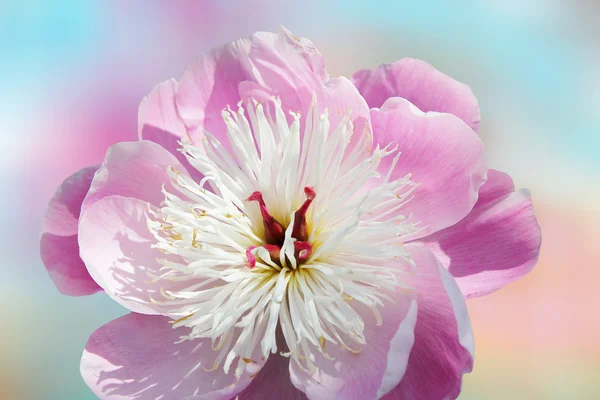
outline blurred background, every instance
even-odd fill
[[[350,76],[354,71],[408,56],[425,60],[447,74],[470,85],[481,103],[481,134],[486,144],[489,166],[511,173],[518,187],[529,187],[544,235],[540,263],[529,276],[485,298],[470,300],[469,305],[476,341],[476,361],[473,373],[465,377],[461,399],[600,399],[600,207],[600,46],[600,2],[581,0],[497,0],[482,2],[410,1],[227,1],[161,2],[139,1],[0,1],[0,187],[1,249],[4,263],[0,275],[0,400],[94,399],[79,375],[79,358],[89,335],[102,324],[126,312],[102,294],[81,298],[61,297],[40,262],[38,242],[41,220],[47,202],[63,179],[83,166],[101,162],[106,149],[116,141],[135,140],[138,104],[157,82],[180,77],[188,64],[212,47],[261,30],[275,31],[281,23],[297,35],[310,38],[325,56],[330,74]]]

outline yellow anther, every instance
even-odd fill
[[[173,321],[168,322],[171,324],[177,324],[186,320],[190,318],[195,314],[193,313],[188,315]]]
[[[192,247],[195,248],[202,248],[202,244],[197,242],[196,238],[197,238],[198,229],[196,227],[193,231],[192,238]]]
[[[203,366],[204,371],[209,372],[215,371],[218,367],[217,361],[215,359],[215,361],[212,368],[208,369],[207,369],[204,367]]]

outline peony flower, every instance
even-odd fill
[[[99,328],[88,341],[80,364],[84,380],[101,399],[445,399],[458,397],[462,376],[473,367],[473,337],[464,299],[490,293],[529,272],[537,260],[541,235],[527,190],[516,191],[507,174],[485,168],[483,145],[476,133],[479,121],[478,104],[469,89],[421,61],[408,59],[356,73],[352,79],[328,77],[323,59],[311,42],[282,29],[278,34],[260,33],[214,49],[194,63],[179,82],[172,80],[159,84],[141,104],[139,114],[139,142],[113,144],[102,165],[85,168],[67,179],[50,202],[41,239],[41,257],[61,293],[77,296],[103,291],[132,312]]]

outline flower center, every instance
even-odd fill
[[[148,225],[156,240],[155,248],[165,253],[160,274],[151,279],[165,281],[161,299],[151,298],[162,313],[172,317],[174,328],[186,326],[191,329],[182,339],[210,338],[215,352],[214,366],[203,366],[208,369],[222,367],[226,373],[233,367],[237,376],[245,373],[247,365],[278,351],[306,370],[313,372],[316,352],[329,357],[324,348],[334,346],[344,351],[359,352],[365,344],[365,324],[381,324],[379,311],[391,292],[403,286],[402,275],[412,268],[412,262],[402,243],[418,228],[399,211],[410,198],[415,185],[408,176],[390,181],[391,172],[399,158],[396,154],[387,173],[379,174],[378,168],[382,159],[395,153],[395,149],[370,149],[371,136],[368,131],[356,132],[349,114],[339,117],[335,127],[331,127],[327,110],[319,114],[315,99],[302,121],[299,114],[291,113],[291,124],[277,99],[265,104],[250,101],[245,110],[239,103],[237,112],[223,110],[223,117],[228,135],[218,140],[207,132],[199,143],[183,141],[182,146],[189,163],[205,176],[199,183],[184,173],[169,169],[173,190],[164,190],[165,199],[161,207],[149,210]]]
[[[270,261],[274,262],[280,266],[284,266],[288,264],[281,259],[286,256],[281,251],[286,239],[284,226],[273,217],[269,212],[260,191],[256,191],[246,200],[258,202],[264,226],[265,234],[265,244],[262,246],[249,246],[246,252],[249,268],[254,268],[256,265],[256,252],[261,248],[268,252]],[[306,200],[295,213],[292,228],[291,239],[293,240],[294,252],[293,256],[294,260],[287,260],[294,268],[298,267],[309,258],[312,253],[313,248],[308,241],[308,228],[306,218],[306,214],[310,205],[315,198],[316,194],[313,188],[308,186],[304,188]]]

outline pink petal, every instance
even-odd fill
[[[365,325],[366,344],[358,355],[332,343],[325,343],[325,352],[335,360],[328,359],[318,352],[314,353],[314,363],[318,370],[314,376],[299,367],[295,362],[290,362],[290,375],[295,386],[305,392],[311,400],[327,400],[331,399],[358,400],[379,398],[397,385],[404,375],[414,338],[414,330],[417,314],[417,304],[413,298],[402,291],[398,291],[391,295],[396,304],[387,304],[381,311],[384,324],[377,326],[372,311],[365,307],[361,311]],[[353,305],[358,309],[359,305]]]
[[[178,113],[175,102],[175,95],[177,87],[177,83],[173,78],[157,85],[148,96],[143,99],[140,105],[138,116],[138,135],[141,140],[148,140],[159,144],[173,154],[188,171],[193,178],[198,181],[202,178],[201,174],[189,164],[184,154],[180,150],[180,144],[178,143],[182,138],[187,137],[186,129]]]
[[[164,197],[161,191],[163,184],[169,191],[170,187],[170,180],[167,174],[167,168],[172,167],[180,172],[186,170],[174,156],[157,144],[149,141],[138,141],[136,142],[123,142],[115,144],[108,149],[104,162],[94,177],[92,184],[82,206],[82,215],[95,202],[107,196],[114,195],[139,199],[157,206],[163,201]]]
[[[211,369],[217,353],[211,349],[210,339],[197,339],[176,344],[180,337],[190,333],[187,328],[173,329],[168,318],[159,316],[148,316],[132,313],[110,322],[93,333],[88,342],[81,361],[81,371],[84,381],[100,399],[120,400],[131,399],[153,399],[170,400],[193,399],[227,400],[233,397],[250,383],[251,379],[247,371],[238,381],[233,373],[225,374],[221,368],[207,373],[206,369]]]
[[[537,262],[541,241],[541,231],[535,217],[529,193],[525,190],[514,191],[514,186],[509,176],[499,171],[489,170],[487,182],[480,188],[478,201],[467,217],[457,224],[423,239],[423,243],[432,250],[454,277],[466,297],[476,297],[490,293],[527,274]]]
[[[195,282],[178,283],[163,279],[159,280],[154,279],[162,265],[156,259],[165,258],[164,254],[150,246],[156,242],[147,225],[148,204],[140,200],[118,196],[107,196],[90,206],[81,217],[79,227],[79,237],[80,255],[92,277],[105,291],[110,296],[118,302],[132,311],[145,314],[165,313],[161,306],[150,301],[150,297],[156,300],[162,300],[161,289],[174,290],[180,285],[190,285]]]
[[[485,182],[487,170],[484,163],[483,145],[476,133],[454,115],[433,112],[423,113],[408,101],[400,98],[391,98],[381,108],[371,110],[372,123],[375,143],[384,146],[388,144],[397,145],[401,155],[391,178],[399,178],[411,173],[413,182],[419,185],[413,193],[414,197],[399,211],[405,215],[413,214],[413,221],[426,228],[419,232],[420,237],[453,225],[466,216],[475,204],[480,186]],[[384,159],[378,169],[385,177],[392,161],[391,156]]]
[[[455,399],[460,392],[462,375],[471,371],[473,364],[473,336],[464,298],[452,276],[427,249],[419,246],[405,246],[416,262],[416,273],[411,283],[418,295],[418,314],[415,329],[415,337],[406,372],[399,385],[382,398],[386,400],[424,400]]]
[[[138,135],[140,139],[149,139],[144,136],[151,132],[151,128],[156,128],[176,137],[180,138],[186,135],[186,129],[177,111],[175,100],[175,95],[177,87],[177,83],[174,79],[170,79],[155,86],[149,95],[142,100],[138,114]]]
[[[176,101],[179,112],[190,132],[201,133],[204,128],[225,143],[225,126],[220,112],[228,105],[234,108],[241,99],[240,84],[255,85],[269,93],[280,95],[285,105],[310,103],[312,89],[322,85],[327,77],[322,58],[311,42],[306,39],[298,39],[283,28],[276,34],[263,32],[255,33],[249,38],[241,39],[215,49],[203,56],[188,68],[181,80],[177,92]]]
[[[339,77],[328,80],[320,97],[316,100],[322,104],[323,108],[327,107],[329,114],[330,128],[335,129],[346,115],[347,113],[351,112],[351,119],[354,125],[354,133],[351,137],[351,143],[348,150],[352,149],[364,139],[367,139],[364,144],[365,158],[369,156],[373,140],[370,118],[369,108],[365,100],[351,82],[346,77]]]
[[[237,400],[255,400],[274,399],[297,400],[303,400],[307,399],[306,395],[295,387],[290,380],[289,365],[289,358],[284,357],[277,354],[270,356],[258,375],[252,380],[251,384],[238,395]]]
[[[368,105],[353,84],[345,78],[329,79],[321,55],[310,41],[304,38],[299,39],[283,28],[277,34],[262,32],[256,33],[249,38],[236,41],[213,50],[201,58],[186,71],[178,86],[176,100],[178,110],[190,133],[200,135],[206,130],[214,135],[227,147],[226,129],[220,112],[229,105],[235,110],[240,99],[247,103],[251,99],[263,102],[266,106],[266,114],[273,116],[271,99],[276,96],[281,100],[283,111],[300,112],[302,126],[315,94],[319,116],[327,107],[329,111],[331,128],[335,129],[347,112],[351,111],[356,134],[352,138],[354,145],[366,134],[366,147],[371,145],[371,131]],[[293,119],[288,115],[289,123]]]
[[[65,180],[50,201],[44,217],[40,245],[40,255],[45,266],[58,289],[63,294],[73,296],[80,296],[92,294],[102,290],[89,274],[79,255],[78,236],[77,238],[78,224],[82,203],[88,191],[94,175],[99,166],[95,165],[82,169]]]
[[[389,97],[403,97],[424,111],[435,111],[453,114],[461,119],[477,132],[480,120],[479,105],[470,88],[440,72],[432,66],[420,60],[406,58],[390,64],[384,64],[374,69],[357,71],[351,79],[372,108],[381,107]]]

